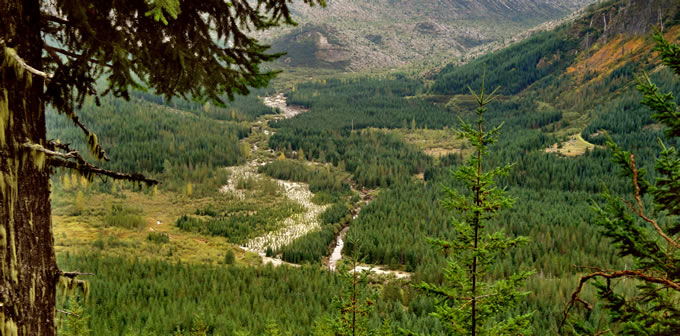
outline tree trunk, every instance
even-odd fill
[[[49,170],[44,164],[44,156],[22,149],[20,145],[26,142],[45,145],[46,137],[44,105],[42,99],[44,80],[26,71],[17,70],[17,66],[4,66],[0,57],[0,173],[0,294],[0,335],[55,335],[54,313],[55,309],[56,285],[59,275],[54,252],[50,205]],[[41,70],[42,42],[40,32],[40,4],[38,0],[0,0],[0,49],[0,54],[7,55],[5,46],[13,49],[28,65]]]

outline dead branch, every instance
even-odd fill
[[[48,80],[54,77],[52,76],[54,75],[38,70],[31,66],[19,56],[15,50],[7,47],[6,48],[4,40],[0,40],[0,45],[2,45],[4,49],[4,52],[9,54],[17,63],[27,71],[33,74],[44,78]]]
[[[582,303],[585,307],[587,310],[592,311],[593,307],[590,303],[586,301],[579,297],[575,300],[578,302]]]
[[[82,163],[64,160],[58,157],[48,157],[48,164],[53,167],[62,167],[76,170],[82,173],[107,176],[119,180],[125,180],[135,182],[141,182],[151,186],[159,184],[160,182],[156,180],[147,178],[141,174],[129,174],[103,169],[90,164],[86,162]]]
[[[91,273],[85,273],[77,271],[67,272],[60,271],[59,275],[72,279],[82,275],[87,275],[94,276],[97,274]]]
[[[665,234],[661,228],[656,221],[646,216],[643,211],[643,207],[640,195],[640,187],[638,181],[638,171],[635,162],[635,155],[631,153],[630,156],[630,165],[633,175],[633,182],[635,189],[635,199],[637,203],[637,208],[633,207],[633,205],[628,202],[624,201],[629,207],[633,211],[641,218],[647,222],[653,225],[658,233],[670,244],[676,247],[676,248],[680,248],[680,244]]]
[[[63,153],[48,149],[40,145],[36,144],[28,143],[29,142],[22,144],[22,147],[35,151],[41,152],[49,156],[60,157],[66,159],[74,159],[81,163],[87,163],[82,157],[79,152],[75,151],[70,151],[66,153]]]
[[[82,173],[108,176],[115,179],[137,182],[142,182],[150,186],[161,183],[156,180],[147,178],[141,174],[127,174],[104,169],[94,166],[86,161],[78,151],[71,151],[64,153],[49,149],[37,144],[27,143],[21,145],[23,148],[44,153],[47,157],[48,165],[55,167],[61,167],[73,169]],[[57,144],[51,141],[50,145],[57,146],[63,149],[71,149],[66,145]],[[71,159],[76,161],[69,161]]]
[[[667,279],[659,278],[651,276],[639,271],[627,270],[623,271],[615,271],[608,273],[599,271],[581,277],[577,289],[572,293],[571,298],[564,312],[564,315],[559,327],[560,332],[566,322],[569,312],[576,302],[580,302],[586,304],[586,307],[592,307],[579,297],[579,295],[585,283],[591,279],[601,277],[606,279],[629,278],[639,279],[644,281],[663,285],[668,288],[680,291],[680,284]]]

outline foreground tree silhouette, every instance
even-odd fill
[[[495,180],[498,176],[507,175],[512,165],[500,167],[485,171],[483,161],[489,146],[497,141],[501,125],[488,131],[484,129],[485,121],[483,115],[487,110],[486,106],[494,100],[496,89],[488,95],[485,91],[483,78],[479,95],[470,89],[471,93],[478,105],[476,110],[477,122],[474,126],[461,120],[462,127],[458,134],[470,143],[475,150],[470,159],[453,174],[454,178],[464,184],[467,190],[462,193],[448,188],[444,205],[460,214],[452,219],[456,236],[454,241],[432,240],[433,245],[450,254],[448,265],[444,272],[445,283],[441,285],[424,283],[418,286],[426,293],[437,298],[435,314],[452,335],[528,335],[532,313],[501,320],[498,315],[509,313],[522,298],[528,294],[517,289],[532,272],[515,273],[506,279],[493,280],[489,273],[489,269],[497,259],[511,248],[527,243],[527,237],[506,238],[503,232],[487,233],[486,222],[498,215],[500,210],[510,207],[514,200],[505,195],[505,190],[496,187]]]
[[[648,181],[644,169],[639,168],[634,154],[623,150],[610,139],[607,144],[613,153],[613,161],[622,168],[624,176],[630,179],[633,195],[632,199],[604,193],[607,203],[603,208],[596,204],[592,207],[597,215],[597,223],[602,229],[602,234],[611,240],[620,257],[632,257],[635,263],[633,269],[609,270],[593,268],[593,272],[582,277],[565,310],[563,319],[560,327],[564,333],[580,334],[677,335],[680,328],[680,232],[680,158],[674,147],[668,147],[659,139],[661,151],[655,166],[657,177],[655,183]],[[652,118],[666,127],[665,133],[668,138],[680,137],[680,116],[673,93],[661,93],[645,73],[638,81],[637,89],[643,93],[642,104],[647,106],[653,111]],[[604,330],[593,330],[576,321],[567,324],[570,311],[575,305],[581,304],[591,311],[591,304],[583,300],[580,295],[585,284],[594,280],[598,296],[604,303],[603,307],[608,313],[610,325]],[[662,62],[673,70],[676,75],[680,75],[680,46],[671,44],[657,31],[654,35],[657,45],[653,50],[659,53]],[[616,283],[625,279],[636,281],[637,293],[627,297]],[[653,199],[654,211],[646,208],[644,199],[649,195]]]
[[[54,166],[72,169],[89,178],[96,174],[148,184],[157,182],[137,174],[126,174],[101,169],[85,161],[82,155],[66,146],[46,139],[45,108],[49,104],[83,130],[93,156],[101,160],[109,160],[96,136],[79,119],[75,111],[87,96],[97,96],[95,81],[102,76],[106,79],[106,90],[100,93],[129,98],[128,89],[150,89],[169,98],[176,95],[201,101],[209,100],[222,105],[221,95],[247,94],[249,87],[264,87],[275,73],[260,71],[259,64],[277,57],[266,53],[267,47],[246,35],[250,31],[269,29],[282,23],[293,24],[286,0],[212,0],[190,1],[171,0],[83,1],[51,0],[0,0],[0,201],[0,335],[54,335],[55,288],[58,282],[71,282],[79,273],[62,273],[56,265],[51,225],[49,175]],[[309,5],[324,4],[324,0],[300,0]]]

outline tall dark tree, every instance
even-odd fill
[[[515,200],[507,196],[504,189],[496,186],[496,177],[508,175],[512,165],[489,169],[484,162],[489,146],[497,141],[502,125],[487,130],[484,115],[488,110],[486,106],[494,100],[497,89],[490,93],[485,92],[485,75],[481,81],[481,92],[470,91],[478,106],[475,112],[477,119],[474,125],[463,121],[458,136],[467,140],[475,150],[467,162],[452,173],[454,178],[464,184],[465,190],[448,189],[444,205],[456,211],[457,215],[451,219],[456,238],[450,241],[433,240],[433,244],[451,255],[443,272],[445,284],[423,283],[417,286],[427,294],[437,298],[435,315],[439,318],[450,335],[531,335],[529,328],[532,312],[503,319],[506,315],[510,315],[522,298],[529,293],[517,290],[532,273],[528,272],[518,272],[504,279],[495,279],[490,274],[491,266],[510,249],[524,244],[529,240],[525,237],[507,238],[503,231],[487,232],[487,221],[498,216],[501,210],[512,206]]]
[[[261,70],[259,65],[278,56],[267,53],[267,46],[248,36],[250,32],[272,28],[282,23],[294,24],[287,0],[213,0],[191,1],[172,0],[86,1],[56,0],[0,0],[0,191],[0,335],[54,335],[55,289],[60,279],[73,279],[78,273],[64,273],[58,269],[55,259],[50,211],[49,173],[56,167],[73,169],[90,178],[97,174],[148,184],[157,183],[138,174],[126,174],[101,169],[85,161],[82,156],[65,145],[46,139],[45,108],[49,104],[84,131],[92,154],[100,160],[109,160],[96,136],[79,119],[75,111],[87,97],[108,94],[128,98],[130,89],[152,90],[169,98],[177,95],[200,101],[210,100],[221,105],[223,95],[246,94],[249,87],[264,87],[276,73]],[[96,80],[105,78],[105,91],[97,92]],[[324,5],[324,0],[301,0],[308,5]]]
[[[673,335],[677,335],[680,329],[680,220],[680,158],[676,149],[659,140],[660,152],[655,165],[657,176],[654,182],[650,180],[632,152],[627,152],[609,138],[608,145],[613,153],[613,162],[620,166],[623,174],[629,181],[632,193],[627,197],[618,196],[608,192],[603,195],[607,201],[606,206],[594,205],[598,224],[603,235],[611,240],[620,257],[628,257],[634,260],[633,268],[619,269],[605,269],[592,267],[593,272],[582,277],[565,310],[561,326],[565,333],[580,334]],[[641,103],[652,110],[652,119],[665,126],[665,135],[670,138],[680,137],[680,116],[673,93],[662,93],[646,74],[639,78],[638,90],[644,95]],[[567,325],[570,311],[577,305],[581,304],[591,311],[592,305],[582,298],[581,293],[585,285],[592,282],[596,286],[598,296],[602,301],[604,309],[608,312],[608,325],[590,328],[577,321]],[[658,52],[663,63],[672,69],[676,75],[680,75],[680,46],[668,42],[658,30],[654,35],[657,44],[653,51]],[[616,286],[623,281],[632,279],[637,290],[632,294],[620,288],[627,286]]]

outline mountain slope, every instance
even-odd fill
[[[277,35],[264,37],[273,45],[275,51],[288,52],[288,56],[283,57],[282,62],[286,65],[354,70],[400,66],[429,58],[450,59],[464,55],[469,49],[491,42],[504,40],[542,23],[563,17],[596,0],[441,0],[437,1],[381,0],[364,1],[337,0],[329,2],[327,8],[299,6],[293,6],[295,18],[304,25],[294,28],[277,31]]]
[[[588,7],[579,18],[552,31],[539,33],[526,40],[512,46],[478,58],[463,66],[448,65],[434,76],[435,82],[432,87],[433,91],[439,94],[467,94],[467,85],[478,86],[478,73],[483,63],[488,67],[487,85],[492,86],[501,86],[503,94],[516,94],[539,82],[571,82],[572,87],[586,86],[602,80],[612,71],[633,63],[643,70],[645,61],[650,56],[651,42],[646,34],[655,26],[673,30],[678,21],[678,2],[671,0],[613,0],[602,4]]]

